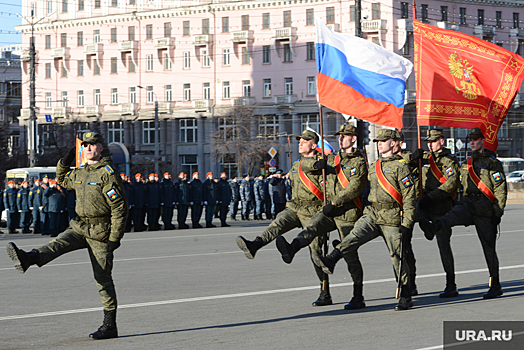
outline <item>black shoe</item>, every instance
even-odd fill
[[[255,241],[250,241],[239,235],[236,239],[237,246],[244,252],[245,256],[249,259],[253,259],[257,251],[265,245],[261,238],[260,237],[256,237]]]
[[[292,261],[294,256],[301,248],[298,240],[294,239],[290,245],[283,236],[278,236],[276,240],[276,244],[277,248],[281,254],[282,258],[285,263],[290,264]]]
[[[229,227],[232,225],[227,224],[224,220],[222,223],[221,221],[221,227]]]
[[[491,287],[490,288],[487,293],[486,292],[483,296],[484,299],[492,299],[497,297],[503,295],[503,292],[500,284],[498,284]]]
[[[457,297],[459,294],[458,289],[457,291],[456,285],[447,285],[444,291],[441,293],[439,295],[440,298],[448,298]]]
[[[22,231],[23,234],[25,234],[32,233],[30,232],[32,231],[27,228],[23,228]]]
[[[18,232],[18,231],[11,229],[9,229],[9,234],[17,234]]]
[[[407,310],[413,307],[414,305],[411,296],[407,297],[400,297],[398,304],[395,308],[395,311],[402,311]]]
[[[344,309],[347,310],[352,310],[361,309],[366,307],[366,305],[364,301],[364,297],[362,296],[354,296],[349,303],[344,306]]]
[[[211,221],[206,221],[206,228],[213,228],[217,226],[213,225]]]
[[[179,229],[189,229],[189,226],[187,224],[183,223],[179,223]]]
[[[28,253],[24,251],[19,249],[13,242],[9,242],[6,248],[8,255],[11,258],[15,265],[15,269],[19,272],[23,274],[32,265],[36,264],[38,256],[38,251],[34,250]]]
[[[340,250],[336,249],[334,249],[331,253],[324,257],[324,256],[319,255],[315,255],[313,259],[315,264],[320,267],[321,267],[324,272],[328,274],[333,274],[334,269],[336,264],[343,256]]]
[[[410,294],[411,296],[415,296],[419,294],[418,291],[417,286],[414,284],[413,284],[410,289]]]
[[[116,322],[116,310],[108,311],[104,309],[104,318],[102,326],[95,332],[89,334],[89,337],[96,340],[103,339],[109,339],[118,337],[118,332]]]
[[[433,240],[434,237],[436,232],[434,225],[425,218],[420,218],[419,221],[419,225],[425,236],[427,240]]]
[[[331,296],[329,292],[329,291],[320,290],[322,291],[321,292],[317,300],[312,303],[312,306],[316,306],[315,307],[319,306],[323,306],[332,305],[333,304]]]
[[[197,222],[193,222],[193,228],[201,228],[204,227]]]

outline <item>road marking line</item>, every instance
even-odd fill
[[[155,306],[183,303],[234,298],[284,293],[318,289],[318,285],[313,286],[308,286],[282,289],[240,293],[220,295],[216,295],[199,297],[149,302],[119,305],[119,309]],[[100,306],[95,308],[91,308],[68,310],[20,315],[5,316],[0,317],[0,321],[41,317],[81,313],[99,311],[103,309]],[[387,278],[368,281],[364,281],[365,285],[396,281],[395,278]],[[455,273],[457,274],[463,274],[483,272],[489,271],[487,269],[480,269],[461,271]],[[330,284],[330,288],[353,286],[352,282]],[[436,273],[438,274],[420,275],[416,278],[424,278],[445,276],[445,273]],[[514,265],[510,266],[500,267],[501,270],[524,268],[524,265]]]

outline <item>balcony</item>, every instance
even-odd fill
[[[437,27],[438,27],[442,29],[450,30],[459,31],[459,26],[457,23],[453,23],[445,21],[439,21],[441,22],[437,22]]]
[[[415,103],[416,101],[416,90],[405,90],[405,104],[411,103]]]
[[[336,32],[340,32],[340,24],[336,23],[328,23],[330,24],[326,24],[328,28],[329,28],[333,31]]]
[[[52,114],[56,117],[54,118],[60,117],[64,117],[69,114],[71,113],[71,107],[53,107],[52,110]]]
[[[522,40],[524,40],[524,29],[515,28],[511,28],[513,29],[510,29],[510,38],[516,38]]]
[[[192,103],[193,108],[209,108],[213,106],[213,100],[211,99],[205,99],[201,100],[193,100]]]
[[[90,116],[99,116],[103,111],[103,105],[92,105],[88,106],[84,106],[84,114],[89,117]]]
[[[398,19],[397,22],[397,28],[399,31],[412,32],[413,32],[413,23],[412,19]]]
[[[158,104],[158,113],[163,114],[167,114],[171,113],[172,109],[175,105],[175,102],[165,101],[159,101]]]
[[[474,28],[474,35],[475,35],[481,38],[488,36],[492,37],[496,35],[496,28],[492,26],[478,25],[477,24]]]
[[[31,109],[20,109],[20,115],[21,119],[29,119],[31,115]]]
[[[251,106],[255,104],[256,102],[256,98],[254,97],[238,97],[236,98],[232,98],[231,101],[231,106]]]
[[[84,47],[84,54],[87,55],[98,55],[98,54],[103,52],[103,44],[101,43],[96,43],[92,44],[86,44]]]
[[[194,35],[193,38],[193,45],[196,46],[205,46],[209,45],[213,43],[213,35],[211,34],[203,34],[199,35]]]
[[[138,42],[136,41],[124,41],[119,43],[119,51],[122,52],[132,52],[138,49]]]
[[[30,61],[30,50],[24,50],[21,52],[20,61]]]
[[[69,55],[69,48],[67,47],[61,47],[57,48],[54,48],[52,51],[52,57],[55,59],[63,59],[68,57]]]
[[[164,37],[162,38],[156,38],[155,41],[155,48],[159,50],[165,49],[169,49],[173,47],[174,47],[175,38],[171,37]]]
[[[254,40],[254,31],[252,30],[243,30],[241,31],[236,31],[231,33],[231,42],[236,43],[243,43]]]
[[[297,96],[295,95],[278,95],[276,96],[275,97],[275,105],[278,106],[287,106],[296,102],[297,98]]]
[[[274,29],[273,34],[273,39],[278,40],[290,40],[295,37],[296,37],[297,29],[296,27],[283,27],[285,28],[280,28]]]
[[[121,115],[135,115],[138,105],[137,103],[121,103],[123,104],[119,104],[119,111]],[[101,107],[99,106],[89,106],[92,107]]]
[[[362,32],[367,33],[381,32],[383,30],[387,29],[387,21],[385,20],[378,19],[376,20],[363,20],[362,23]]]

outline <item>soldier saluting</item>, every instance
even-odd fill
[[[484,255],[491,275],[489,291],[483,295],[484,300],[495,298],[503,294],[499,278],[499,263],[495,248],[495,241],[497,233],[497,228],[503,215],[507,197],[507,188],[505,176],[501,162],[496,157],[495,153],[483,147],[485,137],[479,128],[473,128],[469,136],[472,155],[461,167],[462,183],[464,195],[460,202],[443,216],[432,223],[426,218],[420,218],[420,227],[424,232],[427,239],[432,239],[439,231],[460,225],[468,226],[475,225],[478,236],[482,244]]]
[[[89,334],[92,339],[105,339],[118,337],[116,322],[117,299],[111,273],[113,265],[113,253],[120,245],[120,241],[123,236],[128,212],[128,208],[121,179],[109,157],[102,157],[104,139],[98,132],[88,132],[83,135],[82,143],[87,161],[85,166],[70,170],[70,165],[75,159],[76,149],[72,148],[66,156],[57,163],[57,178],[60,185],[67,189],[74,189],[77,194],[76,211],[79,216],[71,220],[69,228],[47,244],[29,252],[18,249],[13,242],[8,243],[7,250],[9,256],[15,264],[16,270],[23,274],[32,264],[41,267],[65,253],[84,248],[88,250],[95,278],[103,304],[104,312],[104,320],[102,325],[96,332]]]

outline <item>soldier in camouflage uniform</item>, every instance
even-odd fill
[[[335,135],[339,136],[340,152],[328,155],[327,161],[310,161],[302,163],[304,172],[317,171],[318,168],[326,168],[326,195],[327,203],[318,214],[312,217],[306,229],[302,232],[289,244],[282,235],[276,238],[276,244],[285,263],[291,263],[294,256],[300,249],[307,246],[317,237],[321,237],[334,230],[338,230],[342,239],[350,233],[355,223],[362,214],[360,198],[366,186],[368,170],[367,165],[360,150],[352,148],[357,139],[357,127],[347,124],[341,126],[339,131]],[[357,309],[365,307],[362,295],[362,284],[354,284],[354,296],[349,304],[344,309]],[[321,285],[321,297],[312,305],[316,306],[331,305],[332,300],[328,290],[323,290]],[[350,274],[353,269],[353,261],[346,260]],[[358,259],[355,263],[359,263]]]
[[[494,152],[483,148],[484,136],[479,128],[474,128],[469,135],[472,155],[461,167],[461,181],[464,194],[460,202],[444,215],[431,223],[425,218],[420,218],[420,227],[424,232],[427,239],[431,239],[442,230],[449,229],[454,226],[462,225],[466,226],[475,225],[478,236],[481,242],[486,262],[492,278],[489,291],[483,295],[484,300],[495,298],[503,294],[499,277],[499,264],[497,255],[494,247],[497,234],[497,227],[500,223],[507,200],[507,186],[504,171],[501,163]]]
[[[308,174],[303,177],[300,176],[302,162],[311,161],[316,162],[317,158],[317,154],[315,149],[319,139],[317,134],[306,129],[301,136],[297,136],[297,140],[300,140],[299,147],[299,152],[301,155],[301,160],[294,163],[290,174],[293,192],[292,200],[287,202],[285,209],[277,215],[275,219],[263,233],[261,236],[257,236],[254,241],[250,241],[241,236],[237,236],[237,244],[241,250],[243,250],[247,258],[253,259],[257,251],[281,235],[295,228],[303,228],[307,227],[312,216],[322,209],[323,201],[305,184],[304,180],[308,182],[312,188],[316,188],[315,192],[322,194],[321,187],[322,176],[320,169],[313,173]],[[316,237],[310,245],[311,257],[321,253],[322,243],[322,237]],[[321,283],[324,279],[324,275],[321,268],[314,265],[314,268]]]
[[[413,306],[410,292],[409,269],[406,259],[400,259],[401,249],[401,240],[410,241],[414,222],[416,194],[409,165],[399,156],[393,154],[393,150],[397,136],[395,130],[381,129],[373,142],[378,142],[378,149],[382,156],[369,167],[368,176],[371,190],[368,199],[370,203],[364,210],[364,214],[355,224],[354,228],[328,256],[324,257],[319,254],[314,259],[315,263],[323,268],[324,272],[332,274],[336,263],[343,257],[348,260],[356,262],[358,258],[358,247],[380,236],[384,238],[389,250],[396,277],[401,279],[401,294],[396,310],[407,310]],[[351,271],[354,284],[363,284],[363,272],[360,263],[354,263],[355,269]],[[402,273],[398,277],[399,265],[402,265]]]
[[[95,332],[90,334],[91,338],[98,339],[117,338],[118,334],[116,323],[117,297],[111,273],[113,265],[113,253],[120,245],[120,241],[123,237],[128,211],[127,203],[122,182],[118,172],[109,157],[102,157],[104,138],[96,132],[88,132],[83,135],[82,142],[87,161],[85,166],[70,171],[70,164],[75,160],[76,148],[72,148],[66,156],[57,163],[57,180],[65,189],[76,189],[77,199],[76,212],[80,215],[71,221],[71,226],[46,245],[28,252],[18,249],[14,243],[8,243],[7,250],[9,257],[15,262],[15,267],[20,273],[24,273],[31,265],[43,266],[65,253],[84,248],[88,250],[95,278],[103,304],[104,312],[104,320],[102,326]]]

